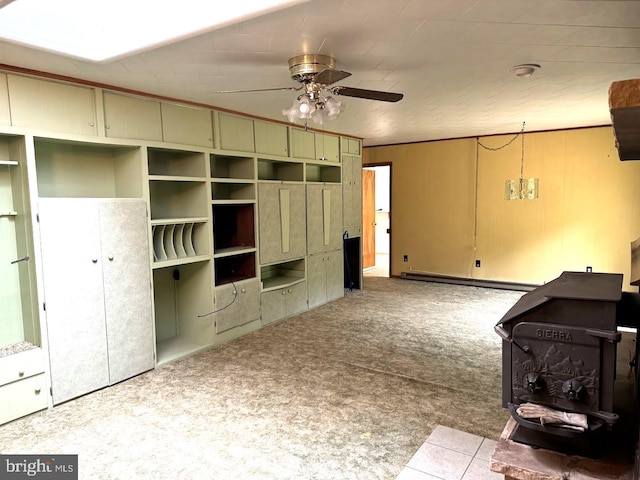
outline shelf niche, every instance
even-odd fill
[[[214,258],[215,281],[215,285],[218,286],[240,281],[246,279],[255,278],[256,274],[255,259],[255,252],[249,252],[236,255]]]
[[[142,198],[142,175],[140,147],[118,146],[77,142],[54,141],[49,139],[35,138],[35,149],[38,191],[40,197],[114,198]]]
[[[254,204],[236,204],[232,205],[213,205],[213,224],[214,246],[214,254],[218,254],[246,248],[255,248],[255,227]]]
[[[152,148],[148,148],[148,172],[150,176],[189,177],[202,178],[206,177],[205,162],[203,153],[175,150]]]

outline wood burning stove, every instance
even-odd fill
[[[514,440],[536,446],[575,453],[593,456],[594,435],[603,431],[611,431],[620,417],[614,406],[614,385],[616,373],[616,344],[621,340],[617,325],[637,325],[640,312],[638,294],[622,292],[623,274],[564,272],[556,279],[524,295],[504,316],[494,328],[503,340],[503,371],[502,406],[510,409],[513,417],[519,425]],[[525,403],[532,403],[560,411],[586,415],[589,427],[583,432],[560,425],[549,425],[534,419],[520,417],[517,406]]]

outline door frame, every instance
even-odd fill
[[[382,167],[389,167],[389,207],[389,263],[388,268],[390,278],[395,275],[392,275],[393,259],[392,253],[393,249],[393,191],[392,187],[393,183],[393,163],[389,161],[385,162],[375,162],[363,164],[361,168]],[[364,201],[363,203],[363,209],[364,207]]]

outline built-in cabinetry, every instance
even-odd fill
[[[102,200],[71,198],[40,198],[39,210],[43,279],[53,403],[59,403],[86,393],[120,381],[154,367],[154,346],[146,206],[145,201],[124,199]]]
[[[4,423],[48,407],[47,382],[45,376],[45,361],[42,349],[31,346],[25,346],[26,350],[12,352],[0,358],[0,410],[0,425]]]
[[[308,184],[306,188],[307,198],[307,219],[308,271],[309,309],[343,296],[344,286],[342,255],[342,188],[340,184]]]
[[[343,223],[350,236],[361,235],[362,215],[362,160],[360,156],[346,155],[342,155],[342,166],[343,210]]]
[[[0,423],[112,384],[165,363],[231,339],[343,295],[342,261],[343,201],[358,195],[355,181],[360,152],[359,140],[292,127],[286,124],[115,91],[0,72],[0,285],[0,413]],[[358,215],[344,207],[345,221],[357,227]]]
[[[340,162],[340,144],[339,137],[332,135],[323,133],[297,129],[291,129],[291,156],[295,158],[334,162]]]
[[[41,345],[41,334],[36,295],[36,284],[27,165],[25,138],[21,136],[1,135],[0,140],[0,246],[0,362],[0,424],[48,407],[47,385],[45,374],[45,360]]]

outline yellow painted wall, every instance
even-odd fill
[[[539,284],[552,280],[565,270],[584,271],[588,265],[596,272],[617,272],[625,274],[625,289],[629,290],[630,256],[630,243],[640,235],[640,162],[620,162],[614,144],[613,130],[609,127],[525,133],[524,177],[539,177],[541,198],[533,200],[504,200],[505,180],[519,178],[522,153],[521,137],[496,152],[478,146],[475,138],[365,148],[363,160],[364,165],[388,162],[392,163],[392,275],[398,276],[405,270],[471,278]],[[482,145],[493,148],[505,145],[514,135],[480,137]],[[481,259],[481,268],[475,268],[475,259]],[[409,256],[409,262],[402,262],[405,254]]]

